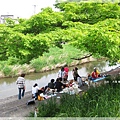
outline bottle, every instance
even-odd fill
[[[37,117],[37,108],[35,106],[34,117]]]

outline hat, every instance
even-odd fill
[[[94,70],[98,68],[94,67]]]

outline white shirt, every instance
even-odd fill
[[[39,91],[37,90],[41,89],[37,86],[36,87],[32,87],[32,93],[33,95]]]
[[[18,84],[18,88],[24,88],[25,84],[25,80],[24,77],[18,77],[16,83]]]
[[[59,70],[58,75],[58,79],[59,77],[64,78],[65,74],[65,71],[63,71]]]

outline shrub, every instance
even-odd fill
[[[53,66],[59,63],[61,64],[66,63],[69,65],[73,62],[73,59],[70,58],[76,58],[80,57],[79,58],[83,56],[83,55],[86,53],[80,50],[75,48],[75,47],[68,45],[63,45],[63,48],[61,49],[57,47],[51,48],[50,48],[48,53],[44,52],[43,56],[38,57],[40,58],[35,59],[30,62],[31,66],[33,66],[36,70],[38,72],[44,67],[53,65]]]
[[[5,76],[11,76],[11,72],[12,70],[11,66],[7,66],[7,65],[2,69],[2,73],[3,72]]]
[[[39,111],[38,116],[41,117],[120,117],[120,98],[119,94],[120,84],[111,84],[113,85],[105,84],[107,85],[103,85],[95,88],[93,87],[92,87],[86,92],[81,96],[77,95],[73,95],[63,94],[60,99],[59,104],[57,103],[59,102],[54,99],[51,99],[46,102],[48,103],[43,103],[39,105]]]

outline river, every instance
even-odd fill
[[[60,69],[57,69],[52,71],[41,73],[32,73],[28,75],[25,76],[26,82],[25,81],[26,87],[26,92],[31,91],[31,89],[34,83],[38,83],[39,87],[42,87],[47,85],[53,77],[55,79],[57,78],[58,70]],[[16,86],[16,81],[17,77],[13,77],[15,78],[0,78],[0,99],[1,99],[15,95],[19,94],[18,93],[17,84]],[[100,61],[102,62],[98,61],[100,62],[93,62],[87,63],[80,65],[76,66],[79,68],[78,72],[80,76],[87,76],[87,74],[92,72],[94,67],[97,67],[100,72],[108,71],[109,70],[113,69],[118,66],[120,66],[118,65],[120,64],[116,65],[110,67],[108,64],[108,62]],[[73,79],[72,72],[73,67],[69,67],[68,80]]]

